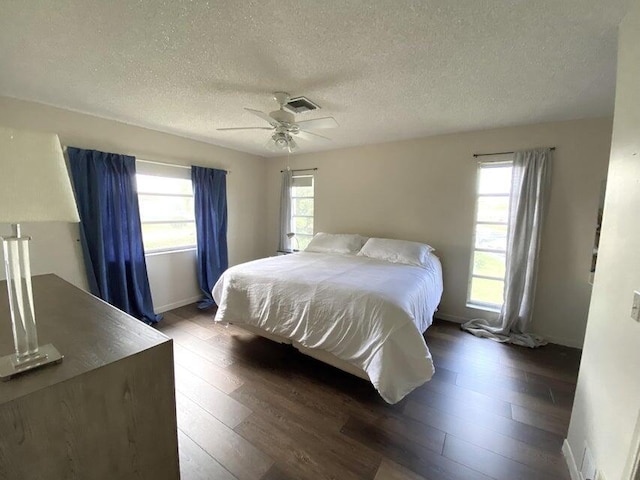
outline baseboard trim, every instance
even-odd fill
[[[581,476],[578,469],[572,450],[569,444],[567,439],[564,440],[562,447],[562,452],[565,458],[569,471],[572,480],[581,480]]]
[[[470,320],[470,319],[443,313],[439,312],[434,313],[434,318],[461,324],[466,322]]]
[[[583,344],[570,340],[559,338],[553,336],[543,335],[544,338],[550,343],[556,344],[581,350],[583,349]]]
[[[187,305],[198,302],[198,301],[202,300],[202,295],[193,297],[157,307],[154,309],[157,314],[166,312],[167,311]]]
[[[543,337],[550,343],[565,346],[582,350],[583,345],[573,341],[559,338],[542,334]],[[440,312],[439,311],[434,314],[434,318],[460,324],[465,323],[471,320],[473,318],[467,318],[449,314]]]

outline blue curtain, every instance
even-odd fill
[[[221,275],[228,267],[227,230],[226,171],[192,166],[192,182],[194,194],[195,215],[197,236],[197,275],[200,289],[204,297],[198,306],[202,309],[208,308],[214,305],[212,294],[213,287]]]
[[[71,174],[81,221],[80,234],[88,282],[92,293],[112,305],[149,324],[159,321],[161,317],[154,314],[143,245],[135,175],[135,157],[69,147],[68,151]]]

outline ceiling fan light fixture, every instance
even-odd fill
[[[276,146],[284,150],[288,148],[292,140],[291,136],[286,133],[282,132],[277,132],[273,134],[272,138]]]

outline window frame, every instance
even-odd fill
[[[499,194],[484,194],[480,193],[480,189],[481,173],[483,168],[497,168],[509,166],[513,169],[513,158],[507,160],[503,159],[487,160],[478,161],[476,169],[477,173],[475,194],[475,204],[473,220],[473,228],[467,290],[466,301],[466,307],[469,308],[497,313],[501,311],[503,304],[495,304],[471,299],[473,279],[477,278],[498,281],[502,281],[503,285],[503,293],[506,280],[506,260],[508,253],[508,240],[511,228],[511,203],[510,199],[511,193],[511,186],[509,193]],[[507,243],[504,250],[483,248],[476,248],[477,226],[482,224],[491,225],[506,225],[506,233]],[[483,275],[478,275],[474,274],[475,257],[476,252],[496,253],[505,255],[505,274],[502,278]],[[496,222],[478,221],[478,216],[480,201],[482,197],[489,198],[509,198],[508,209],[507,222]]]
[[[182,170],[185,167],[168,165],[161,165],[156,169],[154,165],[149,165],[154,162],[138,160],[138,162],[144,162],[145,168],[136,169],[136,193],[140,204],[140,196],[167,198],[194,198],[192,189],[190,194],[176,193],[144,192],[140,192],[138,186],[138,175],[151,176],[169,179],[182,180],[191,180],[190,176],[180,175],[178,169]],[[188,224],[193,224],[193,228],[196,233],[194,244],[179,245],[170,247],[166,247],[147,249],[144,243],[144,234],[143,237],[143,247],[145,256],[150,256],[163,254],[197,250],[197,234],[195,222],[195,211],[192,212],[192,220],[161,220],[143,221],[141,213],[140,217],[141,229],[145,224],[152,225],[185,223]]]
[[[315,230],[315,175],[311,173],[292,174],[292,184],[290,196],[291,204],[291,215],[290,219],[291,225],[291,231],[296,234],[294,238],[298,238],[297,244],[298,246],[298,250],[304,250],[304,248],[300,248],[299,236],[314,238]],[[304,178],[309,176],[311,179],[311,186],[313,190],[313,196],[294,196],[293,191],[294,193],[293,179],[298,178]],[[313,202],[313,215],[298,215],[294,214],[295,202],[298,199],[311,199]],[[296,232],[296,225],[295,218],[312,218],[312,233],[310,234]]]

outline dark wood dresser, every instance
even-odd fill
[[[9,480],[66,479],[178,479],[179,475],[172,340],[161,333],[54,275],[42,275],[33,278],[36,319],[40,346],[52,342],[64,356],[64,362],[24,374],[6,382],[0,382],[0,478]],[[13,353],[13,345],[5,280],[0,282],[0,355]]]

